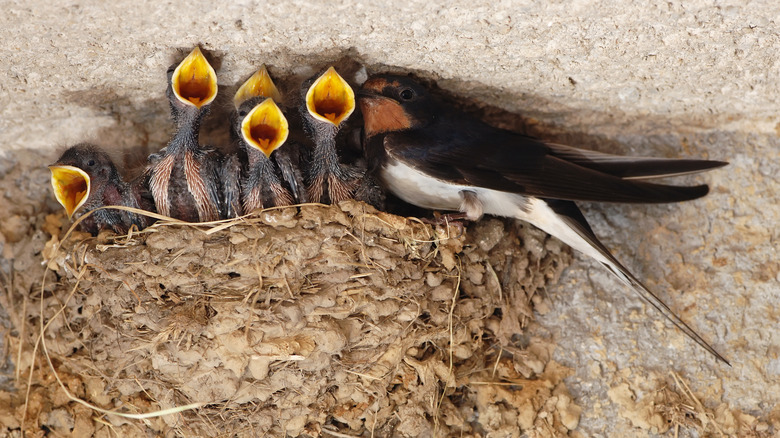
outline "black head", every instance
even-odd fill
[[[436,116],[435,103],[433,97],[425,88],[409,77],[385,74],[372,76],[364,83],[359,93],[359,100],[366,127],[366,134],[370,136],[379,133],[405,130],[426,125]]]
[[[235,113],[237,117],[232,120],[233,124],[233,128],[238,132],[241,128],[241,123],[249,112],[253,110],[256,106],[262,103],[268,97],[260,96],[256,96],[242,102],[238,107]]]
[[[245,100],[244,100],[235,107],[236,109],[230,113],[229,117],[230,129],[230,135],[233,142],[239,142],[240,147],[242,142],[241,131],[241,127],[243,120],[255,106],[265,99],[261,96],[256,96]]]
[[[236,111],[231,114],[231,127],[233,134],[240,137],[241,125],[244,119],[254,107],[263,102],[267,98],[262,96],[255,96],[244,101],[238,106]]]
[[[54,165],[63,165],[76,167],[87,173],[93,180],[98,181],[106,180],[118,176],[118,172],[110,156],[98,146],[88,143],[80,143],[67,149],[57,161]]]

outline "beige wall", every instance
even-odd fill
[[[540,326],[559,337],[558,359],[576,370],[569,386],[585,409],[580,423],[586,433],[630,427],[624,405],[610,401],[606,391],[628,381],[637,392],[656,370],[663,377],[670,368],[682,373],[710,404],[720,402],[766,417],[780,398],[780,335],[778,246],[780,229],[779,143],[780,3],[774,2],[652,2],[533,1],[529,2],[471,0],[466,2],[271,2],[240,2],[216,9],[212,1],[194,1],[175,9],[160,1],[78,2],[2,2],[0,21],[0,168],[6,207],[0,211],[7,246],[14,239],[11,225],[55,206],[48,192],[47,165],[68,145],[83,140],[97,141],[130,164],[164,144],[170,133],[165,96],[165,70],[181,53],[199,44],[216,58],[220,85],[226,91],[265,63],[275,75],[302,74],[342,56],[352,56],[373,70],[409,71],[437,80],[441,87],[489,106],[526,115],[524,122],[509,121],[552,139],[625,154],[705,157],[732,161],[732,166],[693,179],[711,184],[713,194],[702,200],[674,206],[585,206],[595,230],[629,267],[732,361],[734,368],[725,368],[667,324],[651,322],[658,317],[593,262],[579,258],[550,296],[553,311],[537,319]]]

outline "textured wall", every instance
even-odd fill
[[[538,319],[539,331],[552,333],[559,342],[558,359],[576,370],[569,386],[585,407],[580,425],[589,433],[631,429],[631,422],[623,417],[626,407],[608,396],[607,391],[627,382],[640,398],[643,383],[676,370],[708,404],[723,403],[767,419],[780,398],[780,279],[777,247],[780,240],[780,160],[778,78],[780,74],[780,5],[776,2],[685,2],[603,1],[501,1],[472,0],[446,2],[238,2],[214,9],[215,2],[193,1],[182,7],[166,1],[71,2],[3,1],[0,17],[0,153],[5,207],[0,213],[6,256],[29,215],[55,206],[48,190],[48,165],[66,145],[89,139],[111,148],[128,163],[164,144],[170,132],[164,93],[166,67],[198,43],[215,57],[221,86],[228,90],[265,62],[275,76],[303,72],[348,55],[360,60],[371,70],[411,71],[437,80],[441,87],[485,105],[524,115],[522,125],[548,138],[610,152],[643,155],[705,157],[732,161],[729,167],[687,180],[709,182],[713,192],[705,199],[678,205],[644,206],[585,205],[595,230],[609,247],[734,364],[733,369],[721,365],[668,324],[653,322],[658,316],[596,264],[579,257],[558,286],[549,292],[553,310]]]

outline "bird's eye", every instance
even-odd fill
[[[414,93],[413,90],[409,89],[405,89],[400,93],[400,97],[405,100],[410,100],[414,97]]]
[[[87,164],[89,166],[93,166],[95,165],[95,161],[93,160],[89,160]]]
[[[247,111],[241,110],[243,111],[239,111],[239,117],[243,118],[244,117],[247,115]]]

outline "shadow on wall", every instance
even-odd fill
[[[291,126],[291,139],[311,146],[310,140],[300,131],[301,123],[296,111],[301,99],[301,83],[316,72],[332,65],[356,88],[372,73],[411,74],[455,106],[473,114],[492,125],[554,142],[616,154],[670,157],[693,156],[708,158],[706,148],[689,139],[687,134],[677,133],[643,135],[627,134],[626,140],[583,132],[588,127],[566,125],[574,112],[583,111],[564,102],[555,102],[527,92],[496,89],[475,81],[441,80],[453,88],[473,90],[472,94],[478,96],[495,96],[500,94],[528,110],[518,114],[480,100],[468,98],[437,86],[437,73],[430,71],[407,71],[391,65],[365,62],[363,57],[354,49],[334,51],[314,56],[307,54],[286,54],[296,60],[289,65],[302,65],[292,71],[268,65],[268,69],[282,95]],[[75,92],[64,91],[64,102],[90,109],[98,114],[105,114],[116,121],[115,125],[99,129],[93,138],[85,139],[101,146],[110,154],[127,179],[137,176],[146,166],[146,157],[164,147],[174,131],[165,94],[166,71],[159,71],[159,98],[139,102],[132,98],[132,90],[103,86]],[[228,153],[236,151],[229,130],[229,120],[233,105],[232,98],[239,85],[255,71],[241,72],[240,81],[230,84],[220,83],[219,94],[201,129],[201,142]],[[349,129],[342,130],[343,154],[355,156],[360,155],[359,132],[362,122],[359,107],[349,121]],[[637,132],[638,126],[647,127],[646,132],[662,132],[680,123],[660,116],[649,116],[631,122],[631,133]],[[601,120],[600,128],[614,121],[616,133],[629,117],[623,113],[591,111],[589,117]],[[219,75],[226,53],[218,50],[205,53]],[[170,57],[170,65],[176,65],[192,48],[178,48]],[[40,160],[46,164],[54,161],[69,144]],[[39,189],[49,193],[48,181],[36,173]],[[47,208],[58,208],[52,196],[48,196]],[[559,108],[554,112],[541,112],[535,108]],[[576,86],[576,82],[568,81],[564,86]]]

